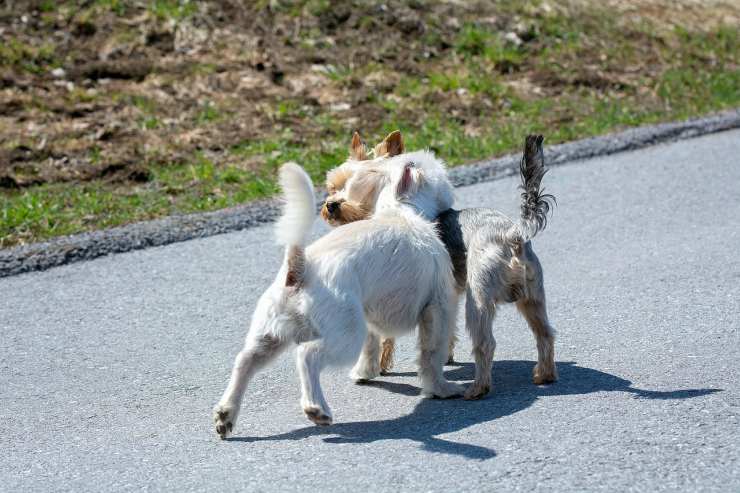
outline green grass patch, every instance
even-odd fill
[[[149,3],[149,9],[158,19],[163,20],[172,19],[178,21],[190,17],[197,12],[197,3],[193,0],[155,0]]]
[[[211,102],[207,102],[200,108],[195,117],[196,123],[199,125],[203,125],[208,123],[217,121],[225,115]]]
[[[59,66],[60,62],[56,59],[54,46],[50,43],[45,42],[38,45],[33,45],[22,42],[15,38],[11,37],[0,43],[0,66],[14,66],[26,71],[36,74],[42,73],[46,70]]]
[[[119,16],[125,16],[127,9],[126,0],[96,0],[95,5],[101,8],[112,12]]]
[[[526,23],[525,42],[520,46],[505,40],[503,31],[469,18],[451,36],[437,30],[435,22],[428,22],[422,37],[439,50],[417,70],[395,71],[394,65],[403,61],[404,52],[385,63],[370,60],[356,67],[339,58],[322,60],[332,93],[346,95],[336,102],[351,102],[354,111],[337,111],[300,95],[256,101],[269,128],[258,138],[218,147],[198,142],[173,163],[167,144],[195,126],[205,136],[240,116],[221,94],[198,106],[190,105],[181,113],[189,126],[179,127],[155,99],[123,89],[100,95],[78,87],[64,95],[69,105],[107,98],[115,104],[134,107],[134,127],[143,135],[156,135],[165,146],[150,146],[141,165],[150,173],[147,183],[118,183],[108,180],[35,186],[21,190],[0,189],[0,247],[180,213],[216,210],[276,194],[277,169],[287,160],[302,164],[317,185],[323,183],[326,171],[345,161],[351,132],[358,128],[371,146],[396,127],[402,130],[408,149],[430,148],[452,166],[519,150],[526,133],[544,133],[547,145],[597,135],[629,127],[689,117],[740,106],[740,36],[737,29],[723,27],[703,33],[679,29],[659,32],[648,22],[625,23],[607,10],[588,9],[571,16],[557,11],[544,15],[537,10],[538,2],[502,4],[502,15],[515,15]],[[39,74],[58,63],[51,45],[32,46],[10,38],[0,46],[0,64]],[[332,4],[325,1],[260,1],[258,8],[289,16],[326,15]],[[159,0],[145,6],[159,19],[181,20],[196,14],[197,4],[189,1]],[[213,59],[192,64],[191,75],[209,75],[220,69]],[[103,149],[92,141],[83,155],[93,166],[104,161]],[[98,0],[94,5],[123,15],[127,10],[124,0]],[[300,33],[312,37],[311,50],[321,49],[327,38],[313,25]],[[1,143],[3,151],[37,145],[15,136]],[[358,19],[359,29],[378,27],[382,16]],[[40,113],[49,113],[43,102],[30,101],[27,106]],[[49,14],[55,2],[45,2],[39,9]],[[365,115],[376,115],[372,125],[365,124]],[[309,41],[297,38],[296,51]]]
[[[36,187],[22,192],[3,192],[0,205],[2,247],[25,241],[37,241],[55,236],[108,227],[170,214],[208,211],[232,206],[277,193],[276,170],[282,162],[296,161],[306,168],[317,185],[323,183],[324,173],[346,159],[348,135],[342,134],[320,144],[294,143],[279,139],[241,143],[229,150],[230,155],[244,158],[263,157],[264,165],[258,174],[231,166],[223,167],[199,154],[191,163],[154,166],[154,180],[132,193],[123,194],[108,184],[96,182],[75,186],[61,184]],[[673,70],[666,73],[657,86],[665,108],[643,108],[638,101],[591,97],[576,94],[562,101],[540,100],[532,101],[516,100],[512,115],[505,118],[492,115],[486,132],[479,136],[468,136],[462,124],[444,114],[430,114],[421,124],[411,121],[391,120],[378,131],[364,136],[372,143],[381,140],[386,133],[396,128],[402,128],[409,149],[429,148],[454,165],[518,150],[524,135],[530,132],[545,132],[549,144],[598,135],[625,127],[675,119],[740,105],[740,72],[701,73],[690,70]],[[564,105],[573,117],[567,122],[552,126],[548,121],[557,106],[562,113]]]

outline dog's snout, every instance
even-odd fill
[[[340,204],[338,201],[330,201],[326,203],[326,207],[329,214],[333,214],[339,210]]]

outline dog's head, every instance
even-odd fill
[[[377,166],[388,158],[403,153],[404,149],[402,137],[399,131],[394,131],[371,151],[363,143],[358,132],[354,133],[349,150],[349,156],[346,162],[327,173],[326,184],[328,195],[321,209],[321,215],[332,227],[368,218],[373,213],[378,196],[386,181],[386,177]],[[373,158],[369,157],[372,152]]]
[[[410,205],[430,220],[442,211],[451,207],[453,200],[452,188],[447,179],[444,164],[429,151],[406,152],[400,131],[394,131],[373,148],[373,159],[368,156],[368,152],[358,133],[354,134],[350,148],[350,156],[347,161],[327,174],[327,189],[329,194],[321,210],[322,216],[332,227],[368,218],[378,209],[385,209],[402,204]]]

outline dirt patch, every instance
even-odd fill
[[[25,187],[51,182],[90,180],[127,167],[186,159],[198,150],[222,151],[242,141],[283,137],[287,128],[294,143],[318,138],[326,130],[312,121],[323,113],[346,133],[355,128],[377,129],[387,114],[377,102],[377,95],[391,93],[402,78],[458,69],[453,53],[463,27],[469,23],[486,25],[514,43],[530,43],[530,51],[537,51],[538,31],[536,24],[494,2],[341,2],[332,6],[319,2],[258,2],[250,8],[236,2],[163,2],[171,11],[158,12],[139,2],[58,3],[42,2],[11,2],[0,15],[3,40],[11,47],[3,52],[0,133],[1,144],[0,186]],[[595,64],[579,63],[577,71],[565,71],[560,67],[538,67],[531,60],[502,58],[493,64],[498,72],[523,81],[532,94],[552,93],[578,87],[619,91],[636,85],[639,73],[627,66],[606,71]],[[652,2],[613,2],[613,7],[624,14],[663,18],[659,13],[668,8],[679,17],[671,22],[706,27],[705,21],[737,23],[736,10],[719,1],[709,10],[695,2]],[[490,97],[441,90],[423,97],[473,129],[481,124],[481,115],[497,105]],[[545,3],[528,5],[532,19],[548,14],[555,8]],[[138,181],[145,175],[122,173]],[[417,109],[410,103],[407,117]]]
[[[687,0],[525,2],[434,0],[351,1],[277,0],[251,2],[186,0],[57,2],[42,0],[0,2],[0,197],[17,210],[16,222],[29,231],[0,240],[2,246],[34,237],[36,229],[52,234],[111,224],[110,211],[120,212],[114,223],[185,211],[206,210],[273,193],[275,168],[280,160],[303,159],[315,178],[340,159],[353,129],[374,137],[388,131],[390,125],[414,129],[412,144],[439,150],[453,163],[511,149],[515,127],[552,132],[553,125],[573,125],[556,138],[572,138],[632,122],[629,117],[575,131],[585,117],[591,118],[600,102],[627,100],[648,113],[665,111],[668,95],[681,93],[682,73],[673,76],[679,90],[660,82],[674,69],[737,71],[737,38],[728,37],[723,53],[703,43],[721,26],[740,27],[737,10],[731,2]],[[31,207],[18,196],[66,183],[50,208],[59,220],[36,219]],[[114,195],[106,205],[86,200],[89,184]],[[78,212],[68,190],[93,211]],[[127,198],[146,193],[147,207]],[[719,80],[716,92],[728,94],[727,83]],[[58,226],[68,220],[78,225]]]
[[[237,3],[207,2],[189,4],[188,16],[179,19],[163,17],[135,2],[100,3],[87,8],[41,2],[22,2],[1,14],[2,38],[11,42],[16,50],[3,56],[0,134],[3,144],[2,184],[19,188],[49,182],[91,180],[142,161],[178,161],[201,149],[222,150],[240,142],[273,137],[289,127],[295,140],[309,139],[322,132],[311,124],[311,118],[326,108],[349,128],[359,124],[349,113],[362,113],[365,127],[378,127],[384,114],[365,105],[373,90],[392,90],[392,85],[377,84],[365,88],[359,75],[337,84],[337,71],[375,63],[394,72],[419,73],[423,70],[415,48],[431,14],[401,3],[359,7],[350,3],[312,14],[307,6],[292,9],[246,8]],[[435,16],[450,16],[461,8],[441,3],[433,8]],[[440,28],[438,34],[452,38],[455,29]]]

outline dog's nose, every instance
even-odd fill
[[[340,203],[336,201],[329,201],[331,202],[327,202],[326,206],[328,213],[332,215],[339,210]]]

